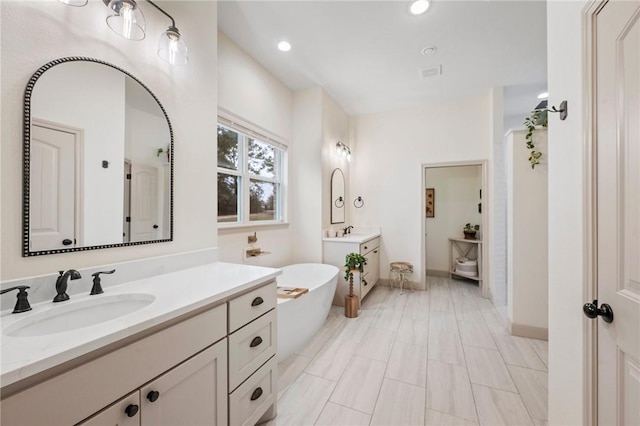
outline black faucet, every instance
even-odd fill
[[[16,303],[14,309],[11,313],[19,313],[28,311],[32,309],[29,303],[27,298],[28,294],[25,290],[31,288],[28,286],[16,286],[0,291],[0,295],[14,290],[19,290]]]
[[[346,234],[350,234],[350,230],[354,228],[353,226],[348,226],[344,228],[344,232],[345,236]]]
[[[112,274],[116,271],[114,269],[110,271],[104,271],[96,272],[91,275],[95,278],[93,278],[93,284],[92,288],[90,292],[90,295],[94,295],[101,294],[104,292],[101,286],[101,281],[100,274]]]
[[[64,301],[69,300],[70,296],[66,293],[68,282],[67,284],[68,279],[75,280],[81,278],[80,274],[76,269],[71,269],[65,272],[63,271],[59,271],[59,276],[56,282],[56,287],[57,295],[54,297],[53,302],[60,302]]]

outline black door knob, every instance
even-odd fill
[[[153,229],[157,229],[160,227],[157,225],[153,225]]]
[[[125,414],[129,417],[133,417],[137,414],[139,410],[139,406],[135,404],[129,404],[125,409]]]
[[[66,246],[66,245],[70,245],[74,242],[70,239],[64,239],[62,242],[62,244]]]
[[[159,397],[160,394],[159,391],[150,391],[147,395],[147,399],[151,402],[155,402]]]
[[[599,309],[597,306],[597,300],[594,300],[593,303],[586,303],[583,307],[583,311],[585,315],[589,318],[593,319],[601,316],[604,321],[608,323],[613,322],[614,316],[613,310],[610,305],[606,304],[602,304]]]

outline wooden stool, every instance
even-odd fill
[[[405,279],[405,275],[408,274],[413,273],[413,264],[406,262],[390,262],[390,279],[392,284],[392,288],[394,287],[393,284],[392,274],[395,273],[396,275],[396,280],[400,280],[400,285],[401,295],[403,290]],[[410,280],[408,280],[411,293],[413,292],[412,283]]]

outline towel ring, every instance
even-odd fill
[[[358,196],[354,201],[353,203],[356,208],[361,208],[364,206],[364,202],[361,196]]]
[[[334,205],[338,208],[342,208],[344,205],[344,200],[342,196],[339,197],[339,198],[335,200]]]

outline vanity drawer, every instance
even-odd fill
[[[363,255],[380,246],[380,239],[381,238],[377,237],[361,244],[360,245],[360,254]]]
[[[276,334],[276,311],[273,310],[244,327],[229,336],[229,389],[233,390],[270,358],[275,355],[277,339]]]
[[[229,395],[229,425],[254,425],[275,401],[277,378],[277,365],[275,357],[273,357],[244,383]]]
[[[267,284],[228,302],[229,306],[229,320],[228,325],[230,334],[236,330],[274,308],[277,304],[277,289],[276,282],[273,281]]]

